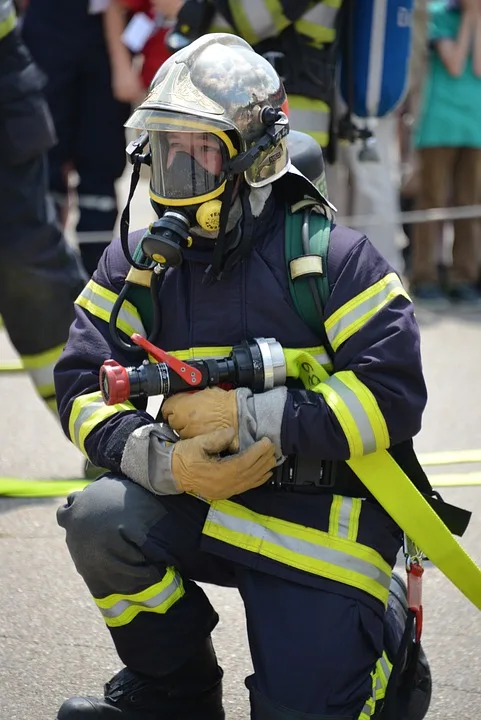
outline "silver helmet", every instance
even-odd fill
[[[253,187],[261,187],[278,179],[286,173],[290,166],[285,136],[288,131],[288,121],[284,110],[287,98],[283,84],[273,67],[266,59],[256,53],[248,43],[233,34],[214,33],[203,36],[170,57],[161,67],[155,76],[145,99],[128,120],[125,126],[148,133],[151,156],[151,195],[153,200],[165,205],[183,205],[208,201],[221,195],[226,185],[226,168],[232,159],[253,147],[266,133],[266,114],[275,112],[276,123],[284,124],[285,130],[282,138],[253,155],[252,161],[243,171],[246,182]],[[184,163],[183,179],[176,173],[176,188],[169,176],[169,149],[174,132],[184,150],[187,136],[180,133],[194,134],[203,152],[214,149],[220,150],[221,162],[217,172],[206,171],[205,166],[191,160]]]

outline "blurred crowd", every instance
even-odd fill
[[[358,144],[340,140],[335,158],[326,153],[329,196],[342,216],[375,215],[378,221],[370,225],[367,217],[364,230],[398,272],[403,273],[416,300],[441,308],[450,302],[472,306],[480,301],[480,218],[472,217],[436,222],[402,223],[398,211],[481,205],[481,0],[415,0],[409,86],[402,107],[372,123],[376,148],[375,159],[361,157]],[[118,212],[115,184],[125,169],[125,141],[123,125],[132,107],[144,96],[157,69],[170,54],[165,38],[174,31],[184,0],[69,0],[68,4],[57,0],[22,0],[16,5],[23,18],[23,38],[37,64],[47,76],[46,93],[59,141],[49,152],[51,189],[61,221],[65,225],[73,193],[78,204],[77,243],[86,271],[91,275],[102,252],[112,235]],[[319,138],[316,128],[302,126],[293,101],[290,126]],[[206,30],[223,29],[214,17]]]

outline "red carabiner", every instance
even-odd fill
[[[176,358],[151,343],[146,338],[135,332],[130,338],[134,343],[141,347],[157,361],[165,363],[181,377],[189,385],[194,386],[199,385],[202,379],[202,374],[198,369]]]
[[[422,587],[422,577],[425,570],[417,560],[412,560],[407,566],[407,595],[408,607],[415,615],[415,642],[419,643],[421,638],[423,622]]]

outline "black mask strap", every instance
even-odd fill
[[[130,265],[139,270],[145,270],[146,266],[138,263],[133,257],[130,251],[129,244],[130,205],[131,201],[136,189],[140,176],[140,172],[142,161],[136,157],[133,160],[133,166],[128,197],[120,219],[120,239],[123,252]]]
[[[225,243],[226,228],[231,207],[233,195],[235,187],[235,182],[236,176],[229,174],[224,192],[222,196],[222,202],[219,220],[219,230],[213,253],[212,263],[207,268],[202,282],[208,284],[221,279],[224,267]]]

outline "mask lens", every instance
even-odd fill
[[[219,188],[225,180],[225,174],[222,170],[229,156],[223,142],[215,135],[211,133],[176,132],[153,132],[150,137],[152,160],[152,191],[164,200],[182,200],[195,202],[198,198],[210,194]]]

